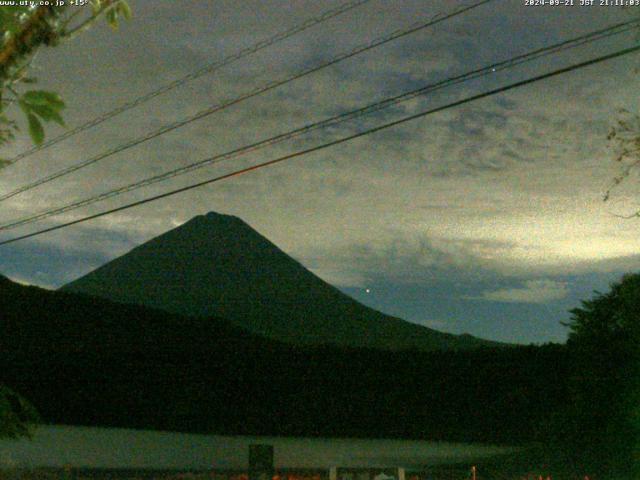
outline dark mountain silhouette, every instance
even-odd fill
[[[134,305],[125,305],[93,297],[20,285],[0,276],[0,383],[5,383],[33,402],[46,422],[76,425],[110,426],[224,434],[306,435],[362,437],[391,437],[507,443],[531,440],[544,416],[558,408],[566,397],[567,360],[562,346],[490,348],[440,352],[386,351],[333,347],[293,346],[256,336],[219,318],[189,317]]]
[[[359,303],[317,277],[237,217],[212,213],[198,216],[181,226],[157,237],[63,287],[64,291],[85,293],[121,302],[148,306],[180,314],[195,316],[216,316],[230,320],[247,329],[266,337],[300,345],[314,345],[327,344],[386,349],[416,348],[426,350],[471,348],[492,343],[466,335],[453,335],[440,332],[380,313]]]

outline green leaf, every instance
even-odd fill
[[[119,13],[121,14],[124,19],[129,20],[132,18],[132,11],[127,1],[123,0],[121,0],[118,6]]]
[[[93,12],[93,15],[98,15],[102,7],[102,3],[101,0],[92,0],[91,3],[92,8]]]
[[[32,106],[26,102],[22,101],[24,100],[19,100],[18,103],[19,106],[25,115],[29,115],[31,111]]]
[[[65,104],[58,93],[41,90],[31,90],[22,95],[21,99],[30,104],[37,105],[46,105],[56,110],[60,110],[64,108]]]
[[[30,113],[27,115],[29,127],[29,132],[32,139],[35,144],[39,146],[43,143],[44,139],[44,130],[42,125],[38,118],[32,113]]]
[[[40,417],[34,407],[24,398],[12,390],[5,386],[0,384],[0,438],[11,438],[16,439],[22,437],[30,438],[33,433],[33,427],[41,421]]]
[[[53,121],[57,123],[62,126],[65,126],[64,122],[61,116],[57,111],[53,109],[48,106],[38,105],[31,105],[31,111],[46,121]]]
[[[107,10],[105,17],[108,24],[110,25],[112,29],[117,30],[119,25],[118,24],[118,11],[114,8]]]

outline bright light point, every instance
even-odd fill
[[[366,289],[365,290],[365,291],[367,294],[370,293],[371,290],[368,288]]]
[[[494,68],[492,68],[492,72],[496,72],[496,69]]]

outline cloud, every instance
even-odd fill
[[[331,285],[344,288],[365,288],[367,284],[366,276],[356,270],[345,268],[325,266],[320,269],[309,269],[320,278]]]
[[[482,300],[495,302],[516,303],[528,303],[541,304],[563,299],[568,296],[569,290],[566,282],[562,282],[546,279],[524,281],[523,287],[505,288],[492,291],[485,291],[482,295],[475,297],[465,297],[466,299],[477,300]]]
[[[65,230],[40,240],[86,257],[86,269],[96,264],[89,251],[112,257],[197,215],[212,210],[237,215],[316,272],[342,286],[361,285],[375,275],[413,282],[429,280],[440,271],[496,272],[518,278],[553,276],[563,271],[619,265],[640,249],[636,225],[605,215],[599,197],[609,175],[603,141],[614,106],[632,99],[633,89],[608,88],[631,83],[632,73],[627,62],[610,63],[606,75],[592,69],[432,116],[275,167]],[[299,126],[407,89],[542,46],[551,38],[567,38],[611,21],[612,9],[573,16],[544,14],[506,5],[498,13],[485,8],[327,69],[181,129],[83,171],[10,200],[0,212],[2,222],[112,188]],[[150,1],[139,1],[138,16],[157,26],[150,30],[140,23],[125,24],[119,35],[98,27],[83,37],[83,49],[64,45],[39,58],[37,75],[46,87],[61,92],[68,104],[67,123],[74,126],[122,102],[322,10],[317,2],[304,1],[285,11],[275,2],[222,3],[216,8],[214,32],[209,8],[194,0],[178,12]],[[369,4],[366,16],[359,10],[194,82],[1,173],[0,191],[6,191],[178,118],[292,72],[320,57],[324,59],[378,35],[448,8],[407,0],[399,7]],[[51,225],[228,172],[232,167],[270,159],[314,143],[302,139],[297,145],[283,145],[251,155],[250,160],[211,167],[51,220]],[[397,107],[390,113],[359,121],[360,128],[432,107],[511,80],[511,72],[460,88],[444,90]],[[316,137],[318,141],[355,130],[351,126]],[[90,90],[67,82],[79,72]],[[491,40],[481,36],[496,21],[501,25]],[[594,53],[589,48],[571,51],[571,59]],[[537,63],[523,73],[549,67]]]

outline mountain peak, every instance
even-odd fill
[[[239,217],[233,215],[223,214],[211,211],[205,214],[196,216],[176,228],[165,233],[170,234],[192,229],[205,229],[223,231],[250,231],[257,233]],[[155,238],[163,238],[164,235]]]
[[[239,217],[232,215],[219,213],[214,211],[211,211],[204,215],[207,219],[213,219],[220,220],[218,219],[232,220],[239,221],[240,219]]]
[[[202,219],[208,222],[217,223],[245,223],[239,217],[232,215],[219,213],[217,212],[211,211],[206,214],[195,217],[193,219]]]

